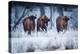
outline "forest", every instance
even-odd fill
[[[48,51],[58,49],[66,49],[66,48],[70,49],[74,49],[78,48],[78,41],[77,43],[78,37],[78,6],[76,5],[62,4],[58,4],[44,3],[28,2],[20,2],[16,1],[13,1],[9,2],[9,48],[10,52],[27,52],[42,51]],[[35,25],[37,25],[37,22],[36,22],[39,17],[44,15],[48,17],[50,20],[49,24],[48,22],[48,26],[47,30],[48,29],[47,33],[43,32],[45,31],[41,32],[37,32],[35,28],[35,32],[31,32],[33,33],[30,35],[28,35],[28,34],[24,32],[23,25],[23,23],[22,23],[25,17],[32,16],[32,15],[37,17],[37,19],[35,21]],[[68,30],[67,32],[63,34],[62,32],[59,34],[57,33],[56,28],[56,18],[59,16],[66,16],[70,19],[68,23]],[[41,45],[40,43],[41,41]]]
[[[78,14],[78,9],[76,5],[72,6],[73,5],[64,5],[52,4],[54,5],[50,4],[43,4],[29,3],[22,3],[16,2],[12,2],[10,5],[11,11],[10,9],[10,14],[11,14],[9,18],[10,20],[9,25],[10,23],[11,30],[13,30],[21,26],[22,27],[20,24],[22,23],[23,19],[27,16],[31,16],[32,15],[37,17],[38,18],[43,15],[45,15],[50,19],[49,26],[50,24],[49,29],[53,29],[51,28],[55,27],[56,22],[55,24],[55,22],[57,17],[60,16],[68,16],[70,19],[68,24],[70,25],[68,27],[70,28],[77,29],[78,25],[78,16],[77,12]]]

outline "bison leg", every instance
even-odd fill
[[[37,31],[40,31],[40,27],[41,26],[37,25]]]
[[[40,28],[43,30],[41,31],[44,31],[44,27]]]
[[[37,27],[37,31],[40,31],[40,27]]]
[[[60,32],[61,30],[61,28],[59,27],[57,27],[57,32]]]
[[[27,28],[25,26],[24,29],[25,33],[27,30]]]
[[[57,27],[57,32],[59,32],[59,29]]]
[[[47,27],[45,26],[44,30],[45,28],[45,31],[47,31]]]
[[[29,29],[28,34],[31,35],[31,30],[30,31]]]
[[[35,29],[35,25],[32,25],[31,28],[32,31],[36,30]]]

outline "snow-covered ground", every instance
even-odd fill
[[[53,5],[47,6],[46,5],[44,6],[45,5],[40,6],[42,5],[38,6],[34,5],[30,6],[24,5],[25,6],[21,5],[21,6],[17,4],[15,6],[14,3],[12,7],[11,5],[11,13],[9,13],[11,16],[10,21],[12,22],[8,24],[10,25],[8,26],[11,26],[11,37],[10,35],[11,39],[8,41],[11,41],[11,49],[8,50],[12,50],[10,51],[14,53],[23,52],[21,53],[26,52],[41,51],[52,51],[57,50],[72,49],[77,49],[78,47],[78,30],[77,32],[78,24],[78,15],[77,17],[78,13],[77,15],[78,11],[78,8],[73,6],[69,7],[65,6],[61,6],[61,8],[59,4],[59,6],[55,5],[51,6]],[[42,14],[45,15],[50,19],[52,20],[48,22],[48,28],[47,26],[48,31],[47,32],[43,31],[45,32],[37,32],[35,27],[35,30],[36,31],[31,32],[31,35],[28,35],[27,32],[24,32],[23,27],[23,22],[24,18],[32,15],[37,17],[37,19],[35,19],[35,26],[36,28],[37,26],[37,20]],[[65,32],[63,32],[57,33],[56,28],[56,19],[58,16],[62,16],[60,15],[67,16],[69,18],[68,25],[68,30]],[[18,24],[17,26],[16,23],[17,23],[19,19],[21,19],[19,23]],[[16,24],[16,26],[14,30],[13,29]],[[26,9],[24,8],[27,7]]]
[[[26,33],[24,32],[14,31],[16,32],[11,32],[12,37],[11,40],[11,52],[15,53],[18,52],[16,53],[21,52],[23,53],[24,52],[32,52],[36,51],[34,52],[39,51],[50,51],[54,50],[52,51],[57,50],[72,49],[77,49],[78,47],[78,32],[75,30],[69,30],[65,32],[57,33],[58,32],[53,30],[49,30],[46,32],[34,32],[36,31],[32,32],[32,34],[31,35],[27,35],[27,31]]]

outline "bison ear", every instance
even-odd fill
[[[33,16],[34,19],[36,19],[36,16]]]
[[[69,18],[66,19],[69,20]]]
[[[47,20],[50,21],[50,19]]]
[[[66,19],[68,22],[69,19],[66,15]]]
[[[68,18],[64,19],[67,21],[70,19]]]
[[[69,19],[66,15],[64,18],[65,21],[68,21]]]

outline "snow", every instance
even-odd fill
[[[17,5],[11,7],[11,13],[8,14],[11,14],[11,18],[10,19],[11,23],[8,24],[11,26],[11,33],[10,31],[11,35],[11,39],[8,41],[11,41],[11,51],[12,53],[16,53],[20,52],[18,53],[22,52],[21,53],[25,52],[29,52],[44,51],[51,51],[58,50],[73,49],[77,49],[78,47],[78,30],[77,32],[78,26],[78,17],[77,15],[78,11],[77,9],[79,8],[68,8],[70,7],[66,8],[72,10],[70,11],[64,9],[67,7],[62,8],[65,10],[62,11],[61,9],[59,13],[58,8],[58,6],[54,6],[53,4],[52,9],[53,10],[51,10],[50,6],[44,6],[44,9],[43,7],[45,14],[43,15],[46,15],[50,20],[51,18],[52,22],[51,21],[48,23],[47,32],[43,31],[39,32],[36,31],[37,27],[36,29],[37,25],[37,20],[41,15],[42,11],[41,13],[41,7],[43,6],[39,6],[33,5],[33,8],[32,6],[28,6],[24,5],[26,6],[21,6],[17,4]],[[68,22],[68,30],[65,32],[66,31],[58,33],[56,29],[56,18],[61,15],[60,14],[61,10],[63,13],[63,15],[69,17],[70,20]],[[35,21],[35,31],[31,32],[31,35],[28,35],[27,32],[24,32],[23,27],[23,23],[22,23],[25,17],[31,16],[32,15],[37,17],[37,19]],[[14,30],[13,29],[13,28],[15,24],[20,18],[23,14],[24,11],[25,9],[24,18],[23,16],[22,18]],[[28,7],[30,8],[26,8],[26,11],[25,8],[26,7]],[[52,12],[51,14],[50,9]]]
[[[58,32],[54,30],[50,30],[46,32],[41,32],[43,31],[39,32],[35,32],[37,31],[32,32],[31,36],[30,34],[29,36],[26,31],[26,34],[25,32],[21,32],[17,31],[10,33],[12,34],[11,43],[11,52],[15,52],[13,53],[20,52],[31,52],[36,51],[34,52],[39,51],[44,51],[57,50],[63,50],[67,48],[70,49],[77,49],[78,47],[78,32],[75,30],[69,30],[65,32],[57,33]]]

